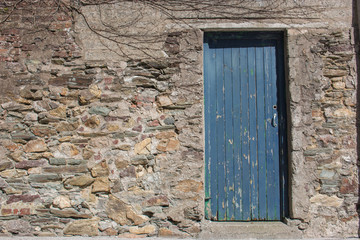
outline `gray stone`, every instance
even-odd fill
[[[100,106],[94,106],[90,108],[89,112],[90,114],[94,114],[98,115],[107,116],[111,110],[109,108]]]
[[[336,174],[334,170],[329,170],[323,169],[321,172],[319,177],[322,179],[333,179],[335,175]]]
[[[156,131],[164,131],[172,129],[175,129],[175,126],[171,125],[166,125],[164,126],[150,127],[146,128],[144,132],[146,133]]]
[[[16,234],[23,233],[30,233],[31,229],[29,222],[21,219],[17,220],[9,220],[5,222],[2,223],[3,228],[9,232],[12,233]]]
[[[49,161],[50,164],[53,165],[66,165],[66,159],[62,158],[50,158]]]
[[[140,155],[133,157],[131,160],[131,164],[136,165],[146,165],[148,163],[148,159],[146,155]]]
[[[164,121],[165,124],[168,125],[174,125],[175,121],[174,118],[170,117],[168,119],[167,117]]]
[[[61,176],[57,174],[32,174],[30,175],[29,176],[29,182],[32,183],[32,182],[37,183],[43,183],[57,181],[61,181]]]

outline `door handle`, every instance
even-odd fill
[[[276,119],[277,115],[275,112],[272,119],[272,125],[273,127],[277,127]]]

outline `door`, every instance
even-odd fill
[[[204,79],[205,157],[206,164],[205,175],[205,213],[207,219],[222,221],[280,220],[287,215],[287,172],[286,149],[286,116],[283,41],[283,32],[206,32],[204,38]]]

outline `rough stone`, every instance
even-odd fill
[[[19,201],[26,203],[30,202],[34,202],[35,200],[40,199],[40,196],[36,194],[37,195],[33,195],[25,194],[23,195],[14,195],[10,196],[8,200],[7,199],[6,204],[12,204],[10,203],[21,202]]]
[[[169,132],[163,132],[156,134],[156,138],[159,139],[168,139],[176,137],[176,133],[172,131],[167,131]]]
[[[132,221],[135,225],[140,225],[148,221],[150,219],[147,216],[143,215],[136,214],[132,209],[128,208],[127,210],[126,217]]]
[[[27,175],[27,174],[26,170],[9,169],[7,170],[3,170],[5,171],[0,172],[0,176],[4,178],[17,178]]]
[[[53,206],[61,209],[68,208],[72,207],[71,206],[71,202],[69,197],[67,196],[63,196],[61,195],[57,197],[53,200]]]
[[[84,174],[86,175],[77,176],[66,180],[65,182],[66,186],[68,184],[74,186],[85,187],[90,185],[96,180],[89,174]]]
[[[62,179],[60,175],[56,174],[33,174],[29,175],[29,181],[30,183],[34,182],[39,183],[44,183],[57,181],[61,181]]]
[[[80,213],[73,209],[66,209],[62,210],[54,209],[50,209],[50,213],[58,217],[63,218],[90,218],[93,217],[89,214],[86,214]]]
[[[144,206],[169,206],[169,201],[167,197],[163,195],[161,195],[159,196],[153,197],[149,199],[148,199],[145,201],[143,203]]]
[[[111,196],[110,194],[109,199],[106,205],[106,212],[109,218],[110,218],[116,222],[121,225],[125,225],[129,223],[129,219],[128,221],[127,216],[128,205],[119,199],[115,197],[112,194]]]
[[[66,110],[67,110],[66,106],[60,106],[57,108],[49,111],[50,116],[51,115],[59,118],[66,118]]]
[[[319,194],[316,195],[310,198],[310,201],[317,204],[328,207],[340,207],[342,204],[344,200],[339,198],[336,196],[330,196]]]
[[[73,144],[65,142],[66,143],[62,143],[59,147],[59,151],[69,157],[72,157],[78,155],[80,153],[76,146]]]
[[[99,235],[98,230],[98,226],[99,218],[92,218],[94,219],[78,220],[74,221],[68,224],[64,229],[63,233],[66,235],[73,235],[92,236],[97,236]]]
[[[109,175],[109,169],[108,164],[104,161],[94,166],[91,170],[91,175],[94,177],[105,177]]]
[[[66,159],[64,158],[50,158],[49,161],[50,165],[66,165]]]
[[[159,103],[160,106],[168,106],[173,104],[169,97],[167,96],[158,96],[157,99]]]
[[[109,177],[97,177],[92,185],[92,193],[103,192],[109,193],[111,189],[110,188],[110,182],[108,178]]]
[[[104,116],[107,116],[110,112],[111,110],[109,108],[100,106],[94,106],[90,108],[89,113],[92,114]]]
[[[0,171],[2,171],[13,167],[13,163],[10,161],[5,160],[1,160],[0,163]]]
[[[188,179],[189,180],[185,180],[179,181],[178,185],[175,188],[176,190],[184,192],[200,192],[202,190],[203,186],[204,185],[200,182],[194,180]]]
[[[151,142],[151,138],[147,138],[145,139],[139,143],[135,144],[134,151],[135,154],[147,154],[149,153],[149,149],[148,151],[147,147]]]
[[[156,231],[156,227],[153,225],[147,225],[143,227],[136,227],[138,226],[133,227],[129,227],[129,232],[133,234],[155,234]]]
[[[32,227],[30,226],[29,222],[21,219],[17,220],[12,220],[4,221],[2,224],[3,228],[7,230],[8,232],[17,234],[22,233],[30,233],[30,231]]]
[[[26,160],[16,163],[15,167],[18,169],[26,169],[33,168],[45,165],[48,162],[45,160],[33,160],[27,161]]]
[[[45,140],[39,139],[37,140],[32,140],[27,143],[24,147],[24,151],[28,153],[31,152],[43,152],[47,151],[47,146],[44,141]]]
[[[85,123],[85,127],[86,126],[93,129],[99,126],[100,124],[100,120],[97,116],[93,116],[91,117],[85,121],[84,125]]]

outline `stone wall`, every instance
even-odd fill
[[[280,8],[277,18],[250,13],[234,19],[185,12],[174,12],[175,20],[152,6],[135,2],[98,6],[79,5],[77,1],[24,1],[12,12],[11,6],[17,1],[6,1],[0,5],[1,16],[8,19],[0,29],[0,77],[1,81],[0,136],[0,229],[2,235],[66,236],[71,235],[118,235],[124,237],[151,236],[168,236],[197,237],[204,223],[204,189],[203,126],[202,29],[277,29],[281,28],[286,33],[289,131],[290,218],[285,220],[288,225],[301,230],[304,236],[357,236],[359,220],[356,206],[358,199],[358,179],[356,131],[355,123],[357,79],[351,23],[351,1],[340,2],[327,0],[314,7],[311,2],[304,1],[296,8],[290,3],[274,7],[271,11],[284,6],[294,11],[292,18]],[[244,7],[261,8],[266,1],[255,3],[244,1]],[[114,37],[104,30],[115,29],[118,34]],[[139,11],[142,17],[135,22],[134,17]],[[328,16],[337,12],[336,19]],[[323,11],[312,11],[316,6]]]

